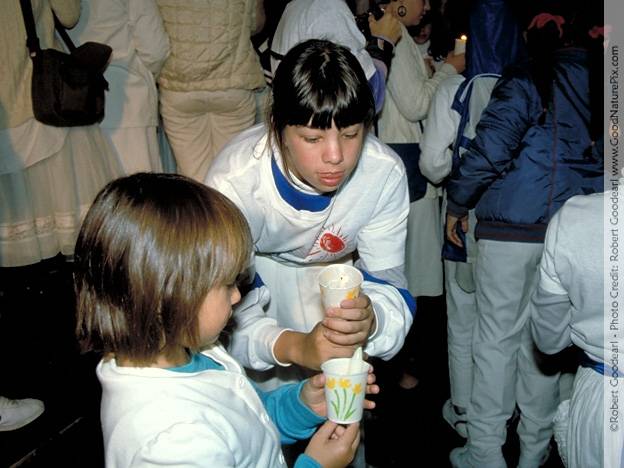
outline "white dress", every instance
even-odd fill
[[[261,371],[273,370],[254,377],[258,380],[268,380],[280,374],[265,387],[271,389],[277,382],[296,381],[304,375],[298,366],[274,367],[277,363],[272,351],[274,342],[284,329],[308,332],[324,317],[317,277],[320,270],[329,263],[353,263],[355,250],[360,258],[356,264],[365,274],[363,290],[372,300],[378,327],[368,341],[365,350],[369,355],[389,359],[399,351],[412,321],[414,301],[406,290],[403,269],[406,220],[408,209],[407,187],[403,165],[392,151],[372,136],[367,136],[358,165],[350,177],[333,196],[317,194],[299,182],[295,188],[283,174],[278,150],[268,147],[265,129],[260,125],[242,133],[221,152],[209,172],[206,183],[227,195],[243,212],[250,225],[256,254],[255,263],[258,276],[254,289],[247,294],[235,310],[237,326],[233,336],[232,354],[247,367]]]
[[[33,118],[30,102],[30,80],[32,65],[26,46],[26,34],[19,2],[8,2],[4,8],[2,22],[6,27],[0,28],[0,43],[13,45],[5,50],[7,59],[0,77],[0,84],[3,98],[0,102],[0,109],[6,109],[12,99],[23,104],[23,115],[2,116],[7,128],[0,128],[0,267],[14,267],[32,264],[61,253],[68,256],[72,255],[81,221],[96,194],[107,182],[121,174],[121,170],[109,145],[97,125],[68,128],[61,128],[44,125]],[[42,49],[60,45],[51,41],[53,27],[50,8],[60,3],[77,7],[77,2],[46,2],[33,0],[33,12]],[[16,76],[20,84],[16,88]]]
[[[155,79],[169,54],[169,41],[155,0],[109,0],[105,2],[94,0],[81,0],[81,16],[77,25],[68,32],[75,43],[80,44],[90,41],[105,43],[113,48],[113,56],[105,72],[105,77],[109,84],[105,105],[105,116],[100,126],[114,149],[125,174],[143,171],[163,171],[157,136],[158,118],[158,96]]]

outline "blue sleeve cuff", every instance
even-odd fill
[[[309,456],[305,454],[301,454],[297,459],[295,463],[294,468],[322,468],[322,466],[315,460]]]
[[[304,404],[300,397],[301,388],[307,381],[303,381],[297,384],[284,385],[270,392],[258,392],[264,404],[269,415],[279,430],[282,444],[291,444],[299,440],[305,440],[312,436],[317,426],[325,421],[325,418],[320,417]]]
[[[456,217],[461,218],[468,215],[469,209],[456,203],[449,197],[447,197],[447,212]]]

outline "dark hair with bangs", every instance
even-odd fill
[[[74,280],[77,299],[77,321],[76,332],[84,351],[93,350],[129,360],[136,365],[149,365],[171,345],[181,345],[196,351],[203,345],[199,341],[198,314],[205,297],[212,288],[234,283],[238,274],[246,268],[251,252],[251,237],[248,225],[240,210],[226,197],[215,190],[183,176],[172,174],[139,173],[112,181],[98,194],[83,223],[76,243]]]
[[[307,126],[320,129],[330,129],[333,122],[340,129],[356,124],[363,123],[366,130],[372,124],[375,114],[375,105],[373,96],[365,75],[358,61],[347,48],[329,41],[313,39],[303,42],[292,48],[286,55],[278,67],[272,84],[273,98],[269,118],[269,141],[275,141],[282,154],[284,154],[283,133],[286,126]]]

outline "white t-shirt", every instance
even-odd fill
[[[539,272],[539,282],[530,303],[533,335],[539,349],[546,353],[553,354],[565,348],[573,343],[583,350],[595,361],[604,363],[604,352],[605,344],[603,336],[604,307],[603,294],[604,281],[603,252],[603,205],[605,196],[609,197],[611,192],[571,197],[551,219],[548,225]]]
[[[276,148],[268,148],[265,127],[260,125],[243,132],[221,151],[211,168],[205,181],[226,195],[241,209],[250,225],[255,249],[255,265],[262,282],[245,296],[236,308],[237,326],[234,333],[231,350],[235,358],[248,367],[265,371],[277,363],[271,351],[275,340],[285,328],[308,332],[324,317],[317,277],[319,270],[330,263],[352,263],[356,249],[359,256],[357,266],[372,276],[364,278],[363,291],[371,298],[377,319],[377,329],[364,350],[371,355],[388,359],[399,351],[411,324],[413,300],[404,289],[406,284],[403,270],[407,215],[409,203],[405,170],[398,156],[389,148],[370,135],[366,139],[358,165],[349,178],[332,197],[314,193],[312,188],[297,187],[287,181],[281,170],[281,157]]]

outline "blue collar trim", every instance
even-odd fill
[[[326,194],[314,195],[301,192],[291,185],[291,184],[281,171],[274,157],[271,157],[271,165],[274,181],[280,196],[291,206],[297,210],[303,210],[313,212],[318,212],[322,211],[328,207],[331,201],[334,192],[328,195]]]

